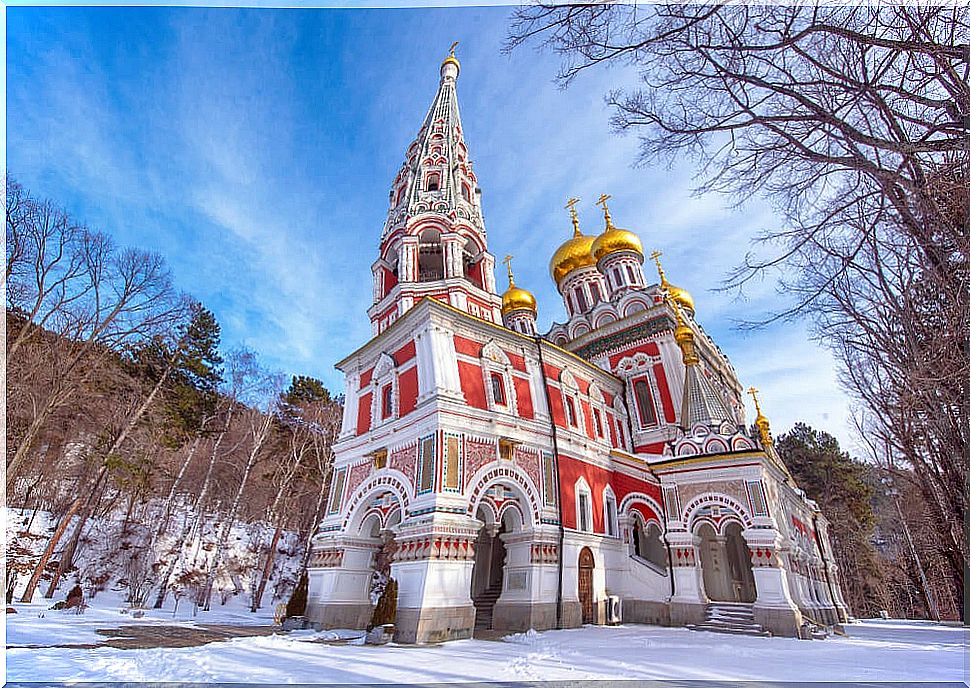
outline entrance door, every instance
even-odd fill
[[[593,600],[593,580],[594,558],[592,552],[588,547],[584,547],[581,551],[579,557],[579,579],[578,583],[579,591],[579,596],[582,609],[582,622],[586,624],[596,623]]]

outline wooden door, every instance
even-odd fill
[[[593,597],[593,578],[594,560],[593,555],[588,547],[584,547],[581,551],[579,557],[579,578],[578,583],[580,600],[582,611],[582,622],[586,624],[596,623],[594,610]]]

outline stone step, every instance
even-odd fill
[[[743,635],[765,637],[770,637],[771,633],[763,629],[759,626],[753,627],[724,626],[703,623],[694,625],[688,625],[689,629],[695,631],[704,631],[737,635]]]
[[[728,620],[751,621],[755,620],[753,614],[747,613],[734,613],[714,611],[708,611],[706,615],[707,619],[724,619]]]
[[[752,622],[730,622],[718,620],[706,620],[701,624],[708,626],[712,626],[722,628],[732,628],[745,629],[762,630],[762,628],[759,624]]]

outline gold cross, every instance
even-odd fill
[[[577,212],[574,206],[581,200],[575,197],[570,197],[564,207],[569,210],[571,217],[574,230],[574,236],[580,236],[579,222]]]
[[[459,43],[459,41],[455,41],[451,46],[449,52],[450,56],[454,57],[455,51],[456,48]]]
[[[508,275],[510,286],[514,284],[513,275],[511,266],[511,262],[513,257],[511,254],[507,254],[502,262],[506,264],[508,272]]]
[[[596,203],[602,207],[608,212],[606,201],[612,198],[612,196],[608,194],[601,194],[599,198]]]
[[[757,395],[759,390],[752,386],[747,390],[753,399],[755,404],[757,412],[760,416],[761,412],[758,396]]]

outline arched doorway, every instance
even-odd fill
[[[724,529],[723,534],[718,533],[710,523],[704,523],[698,528],[697,533],[701,540],[700,544],[702,573],[705,593],[710,600],[726,602],[754,602],[756,595],[754,580],[746,544],[741,533],[741,525],[731,521]]]
[[[593,572],[595,565],[594,557],[589,547],[585,547],[580,551],[579,558],[578,592],[582,611],[582,624],[591,624],[596,622],[593,594]]]
[[[475,557],[472,574],[472,600],[476,611],[475,630],[486,630],[492,628],[492,613],[496,602],[502,594],[505,562],[507,556],[506,547],[500,536],[511,530],[507,517],[496,524],[489,510],[480,505],[475,516],[485,524],[481,529],[475,544]]]
[[[756,600],[756,591],[750,555],[747,545],[743,538],[741,526],[734,522],[730,522],[725,529],[726,546],[733,587],[736,601],[750,603]]]

